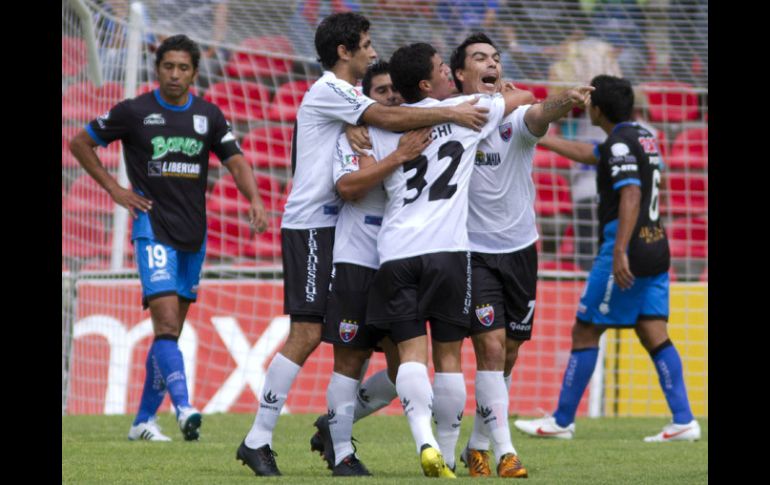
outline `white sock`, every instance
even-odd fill
[[[374,374],[360,385],[356,399],[354,417],[354,422],[359,420],[367,416],[388,405],[397,395],[396,387],[390,380],[385,369]]]
[[[353,417],[356,398],[356,391],[359,381],[337,373],[333,373],[327,389],[327,402],[330,413],[328,421],[335,454],[335,465],[340,463],[343,459],[354,452],[351,440],[353,423]]]
[[[504,376],[504,380],[507,392],[510,392],[510,390],[512,383],[512,374],[508,374],[510,375]]]
[[[268,368],[261,394],[259,398],[259,405],[252,428],[245,439],[246,446],[255,450],[268,443],[272,447],[272,433],[293,382],[302,366],[291,361],[280,353],[276,353]]]
[[[477,371],[476,380],[476,396],[480,414],[476,419],[483,421],[483,425],[488,428],[488,432],[494,447],[494,451],[498,464],[501,456],[507,453],[515,453],[511,440],[508,422],[508,408],[509,400],[502,371]]]
[[[416,362],[404,362],[399,367],[396,382],[397,393],[401,400],[402,407],[409,423],[412,434],[415,441],[418,455],[419,455],[421,446],[426,443],[439,450],[440,448],[433,434],[431,424],[431,407],[433,399],[427,368],[424,364]]]
[[[447,465],[453,469],[455,465],[455,459],[456,445],[459,437],[461,420],[467,395],[463,373],[442,373],[436,372],[434,376],[433,391],[434,396],[433,403],[433,411],[436,421],[436,437],[440,446],[440,450]]]
[[[478,450],[489,450],[490,443],[489,436],[489,430],[487,426],[483,425],[483,421],[478,414],[479,410],[477,397],[477,402],[476,413],[474,416],[474,422],[472,432],[468,444],[468,448]],[[504,380],[506,388],[506,393],[509,393],[513,376],[510,375],[504,376]],[[476,397],[478,394],[478,382],[476,385]]]

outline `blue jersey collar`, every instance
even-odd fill
[[[190,107],[193,101],[193,96],[188,91],[188,100],[185,105],[180,106],[172,105],[168,103],[163,100],[160,94],[159,88],[156,88],[153,92],[155,98],[160,105],[164,108],[168,109],[172,111],[180,112],[185,111]]]
[[[637,125],[637,123],[633,121],[625,121],[627,122],[623,122],[616,124],[611,133],[612,134],[613,134],[620,129],[626,126],[633,126]]]

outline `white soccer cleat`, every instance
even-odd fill
[[[199,436],[199,430],[202,420],[202,415],[195,407],[180,407],[178,410],[177,418],[180,429],[186,441],[198,440]]]
[[[656,435],[643,438],[645,442],[658,442],[681,441],[698,441],[701,437],[701,430],[698,422],[693,419],[690,423],[684,424],[678,424],[670,423],[664,427],[662,431]]]
[[[173,441],[169,437],[163,434],[160,429],[154,418],[150,418],[149,420],[131,427],[128,435],[128,439],[133,441],[136,440],[159,441]]]
[[[575,431],[575,424],[571,423],[566,427],[562,427],[556,424],[554,416],[545,416],[547,417],[531,420],[516,420],[514,424],[516,428],[525,433],[536,437],[565,439],[573,439]]]

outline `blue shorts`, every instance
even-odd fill
[[[584,292],[580,300],[576,317],[578,322],[615,327],[623,327],[634,326],[640,320],[668,320],[669,308],[669,273],[665,272],[650,277],[636,277],[631,288],[623,290],[613,284],[611,265],[608,271],[606,265],[595,264],[589,275]]]
[[[205,239],[199,251],[195,253],[179,251],[170,246],[160,243],[153,239],[145,238],[139,238],[134,241],[135,255],[142,286],[142,300],[143,308],[147,309],[149,300],[157,297],[175,294],[181,298],[192,302],[196,301],[202,266],[205,257],[206,245]]]

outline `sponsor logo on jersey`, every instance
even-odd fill
[[[195,132],[199,134],[204,135],[208,132],[208,120],[206,116],[202,115],[193,115],[193,125]]]
[[[494,313],[494,309],[492,305],[487,305],[483,306],[478,306],[475,310],[476,315],[480,323],[488,328],[494,321],[495,317]]]
[[[638,168],[635,163],[630,163],[632,164],[614,165],[611,166],[611,175],[613,178],[618,176],[622,172],[636,172]]]
[[[150,282],[155,282],[167,280],[170,280],[171,278],[170,274],[164,269],[159,269],[155,271],[154,271],[150,277]]]
[[[531,330],[531,323],[524,324],[516,322],[510,322],[509,324],[509,328],[513,331],[520,331],[525,332]]]
[[[162,177],[162,161],[148,161],[148,176],[153,177]]]
[[[153,113],[145,117],[143,121],[144,125],[151,125],[162,126],[166,124],[164,117],[159,113]]]
[[[157,161],[148,161],[148,176],[153,177],[168,177],[191,178],[197,178],[200,176],[201,168],[200,164],[196,163],[177,162]]]
[[[151,141],[153,148],[153,154],[152,159],[157,160],[170,153],[182,153],[190,157],[196,156],[200,154],[204,146],[203,142],[194,138],[186,137],[171,137],[155,136]]]
[[[630,148],[624,143],[619,142],[612,145],[610,149],[613,156],[617,157],[621,157],[630,154]]]
[[[502,140],[506,142],[510,141],[512,137],[512,122],[507,122],[499,126],[499,132]]]
[[[347,89],[343,91],[341,88],[332,82],[325,83],[337,94],[344,99],[350,104],[354,105],[354,110],[358,110],[361,106],[360,100],[354,88]]]
[[[108,111],[96,118],[97,123],[101,129],[105,129],[106,125],[105,123],[109,118],[110,112]]]
[[[662,227],[653,227],[645,226],[640,229],[638,236],[641,240],[642,238],[646,244],[651,244],[661,240],[666,236]]]
[[[477,150],[475,160],[474,162],[476,166],[498,166],[501,162],[501,158],[500,154],[495,152],[491,153],[486,153],[480,150]]]
[[[348,343],[354,339],[357,333],[359,326],[357,321],[347,320],[342,320],[339,324],[339,334],[344,343]]]

